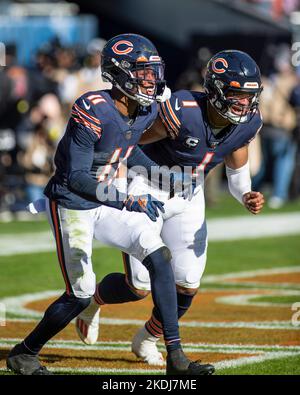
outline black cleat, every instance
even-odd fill
[[[7,368],[15,373],[23,375],[53,375],[46,367],[41,365],[37,355],[32,355],[23,353],[23,347],[21,344],[17,344],[10,352],[6,360]]]
[[[201,364],[198,362],[193,362],[188,359],[185,355],[182,349],[172,350],[169,354],[168,352],[167,358],[166,375],[212,375],[215,370],[214,366],[209,364]]]

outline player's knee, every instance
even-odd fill
[[[170,251],[166,246],[162,246],[150,254],[146,256],[142,263],[146,267],[148,271],[152,271],[150,270],[155,269],[158,271],[164,270],[162,263],[165,263],[170,264],[171,262],[172,256]]]
[[[191,268],[190,270],[186,271],[177,271],[175,276],[175,280],[178,292],[187,294],[191,294],[196,293],[200,285],[201,275],[201,274],[198,269],[199,268]]]
[[[84,298],[77,298],[77,304],[79,308],[83,310],[88,307],[92,299],[91,297],[88,297]]]
[[[84,297],[77,297],[73,292],[72,294],[66,295],[66,300],[69,304],[70,303],[80,311],[81,311],[88,307],[92,299],[91,297],[87,297],[83,298]]]
[[[176,284],[176,288],[178,293],[181,294],[191,296],[195,296],[197,294],[198,290],[198,288],[188,288],[181,285]]]
[[[136,243],[134,256],[141,261],[142,261],[149,255],[156,251],[162,247],[164,247],[164,244],[161,238],[159,233],[152,230],[147,229],[142,232],[141,233]]]
[[[83,275],[78,278],[73,282],[72,287],[74,295],[79,298],[85,298],[92,297],[94,294],[96,290],[96,277],[94,273],[95,272],[88,271],[90,272],[83,273]]]
[[[136,266],[131,267],[131,277],[127,276],[126,280],[128,285],[129,285],[133,292],[142,297],[146,297],[150,292],[151,288],[149,273],[145,266],[141,265],[140,264],[137,268]]]
[[[136,295],[138,300],[143,299],[149,295],[150,294],[150,290],[144,290],[138,289],[132,286],[131,289],[132,292]]]

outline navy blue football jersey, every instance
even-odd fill
[[[160,104],[159,114],[167,130],[169,138],[144,146],[143,150],[147,156],[160,165],[175,166],[192,166],[195,173],[203,171],[205,176],[213,168],[224,160],[225,156],[247,144],[253,139],[262,126],[262,121],[259,111],[250,119],[248,123],[228,126],[215,135],[211,129],[208,122],[206,108],[208,99],[205,93],[181,90],[172,94],[171,98],[165,102]]]
[[[90,200],[80,195],[70,187],[70,178],[84,172],[89,178],[98,182],[104,181],[115,174],[122,160],[127,159],[138,142],[143,132],[151,126],[158,114],[156,102],[147,107],[139,106],[135,119],[131,122],[120,114],[114,103],[109,90],[103,91],[88,92],[75,101],[65,133],[58,145],[54,159],[56,168],[55,174],[50,180],[45,189],[45,195],[49,198],[56,201],[64,207],[72,209],[90,209],[99,206],[100,202]]]

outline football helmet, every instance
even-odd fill
[[[121,34],[110,39],[103,48],[101,61],[102,75],[103,79],[109,82],[131,99],[136,100],[141,106],[150,106],[155,100],[160,101],[165,89],[166,83],[164,79],[164,64],[155,47],[148,39],[140,35],[134,34]],[[144,89],[148,85],[152,89]]]
[[[262,90],[261,77],[259,68],[253,59],[247,54],[241,51],[235,50],[225,50],[218,53],[211,58],[208,63],[204,84],[205,91],[207,92],[209,101],[219,114],[234,124],[245,123],[249,121],[255,113],[258,107],[260,94]],[[248,97],[248,105],[239,104],[239,97]]]

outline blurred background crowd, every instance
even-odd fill
[[[0,41],[5,47],[0,56],[0,221],[26,218],[26,204],[43,196],[44,186],[54,170],[53,155],[58,142],[64,132],[74,100],[86,91],[111,88],[101,80],[100,59],[101,51],[107,39],[119,33],[134,32],[145,35],[155,43],[166,63],[166,77],[172,90],[181,89],[203,90],[203,78],[207,61],[217,51],[230,48],[244,50],[254,57],[262,71],[264,88],[261,98],[260,107],[264,120],[264,125],[258,138],[251,143],[251,169],[254,189],[266,192],[268,205],[273,209],[281,208],[287,201],[300,198],[300,67],[297,63],[297,53],[292,51],[293,43],[300,41],[300,2],[296,0],[242,0],[238,1],[202,0],[195,1],[183,0],[148,1],[134,0],[53,2],[1,1],[0,6]],[[224,183],[224,169],[220,165],[210,175],[207,181],[206,194],[207,204],[216,205]],[[174,7],[178,8],[172,17]]]

